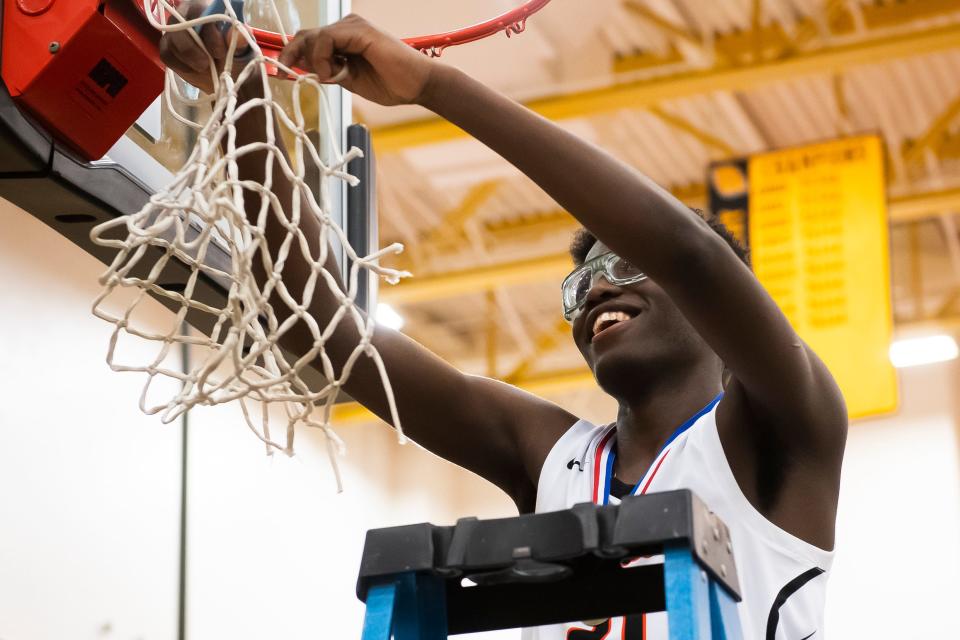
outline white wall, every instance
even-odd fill
[[[142,380],[136,375],[111,373],[103,362],[110,327],[88,314],[101,266],[31,217],[0,201],[5,233],[0,234],[0,357],[0,637],[4,640],[122,639],[167,640],[175,638],[180,428],[140,414],[135,404]],[[296,458],[266,457],[233,408],[197,409],[191,415],[188,637],[193,638],[358,638],[363,608],[353,594],[363,536],[368,528],[423,521],[445,524],[465,515],[492,517],[513,513],[509,501],[492,486],[412,446],[398,447],[391,431],[381,425],[347,426],[339,430],[351,450],[343,465],[347,492],[337,495],[320,433],[299,431]],[[958,367],[956,363],[903,371],[903,405],[898,416],[856,423],[851,428],[844,471],[838,529],[838,555],[829,593],[828,624],[832,638],[960,638],[960,626],[950,606],[960,601],[960,479],[958,475],[957,414]],[[169,321],[169,313],[157,306],[156,321]],[[131,344],[128,357],[141,357]]]
[[[513,509],[495,488],[412,446],[399,448],[393,433],[383,426],[371,425],[339,429],[350,450],[343,464],[345,493],[336,494],[321,434],[303,430],[298,435],[296,458],[265,457],[262,448],[233,420],[210,420],[199,410],[191,415],[199,424],[191,433],[190,637],[277,638],[292,639],[359,638],[363,607],[353,594],[365,532],[371,528],[427,521],[448,525],[458,517],[480,512],[485,516],[508,515]]]
[[[180,457],[180,426],[140,414],[136,404],[143,380],[139,375],[112,373],[104,362],[110,326],[89,314],[103,266],[31,217],[0,199],[4,230],[0,237],[0,354],[4,366],[0,370],[0,636],[3,640],[124,639],[156,640],[176,638]],[[515,513],[507,498],[492,486],[414,446],[398,447],[393,431],[382,425],[355,425],[338,430],[351,451],[342,464],[347,491],[337,494],[321,433],[302,429],[297,434],[296,457],[268,456],[232,406],[191,411],[189,483],[188,638],[359,638],[363,609],[353,593],[364,536],[368,528],[423,521],[447,524],[464,515],[491,517]],[[127,362],[144,361],[152,352],[126,340],[121,354]],[[160,325],[169,323],[173,315],[155,303],[145,315]]]
[[[179,482],[179,434],[176,425],[166,426],[141,414],[136,403],[140,385],[134,377],[111,373],[104,361],[109,326],[90,315],[90,306],[98,287],[99,264],[40,223],[0,199],[0,217],[5,222],[0,238],[0,477],[0,639],[15,640],[118,638],[172,638],[175,632]]]
[[[870,638],[874,640],[909,638],[960,638],[960,623],[955,610],[960,600],[960,474],[958,470],[958,398],[960,367],[954,362],[901,370],[902,410],[895,416],[851,424],[844,465],[837,529],[838,552],[828,592],[827,627],[832,638]]]

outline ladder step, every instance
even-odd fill
[[[454,527],[438,527],[426,523],[368,531],[357,587],[358,596],[368,604],[362,640],[438,640],[448,635],[667,611],[671,640],[741,639],[741,632],[736,604],[741,598],[728,527],[691,492],[680,490],[625,498],[620,505],[581,504],[564,511],[491,520],[462,519]],[[623,564],[636,557],[662,555],[665,561],[626,569]]]

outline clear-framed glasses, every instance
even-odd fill
[[[612,252],[608,252],[592,259],[580,266],[565,278],[561,286],[563,309],[563,313],[566,320],[571,323],[575,320],[584,304],[588,294],[598,277],[602,275],[610,283],[618,286],[632,284],[644,280],[647,276],[631,263]]]

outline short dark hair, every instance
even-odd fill
[[[700,209],[692,208],[690,209],[703,219],[713,231],[723,239],[741,261],[749,267],[751,265],[749,251],[741,244],[727,227],[715,216],[706,215]],[[580,227],[575,233],[569,249],[570,254],[575,264],[579,266],[584,263],[590,250],[598,239],[586,228]]]

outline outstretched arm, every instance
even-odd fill
[[[372,342],[383,359],[393,389],[400,419],[407,434],[431,451],[492,481],[513,498],[522,512],[533,509],[540,466],[555,441],[576,419],[554,404],[495,380],[465,374],[401,333],[378,326]],[[197,86],[210,90],[209,59],[188,33],[181,32],[163,37],[160,50],[165,62]],[[285,212],[292,211],[293,199],[300,196],[280,169],[280,156],[261,148],[237,156],[240,178],[263,185],[269,161],[274,163],[272,192]],[[355,365],[344,391],[389,423],[390,413],[379,372],[372,360],[362,355]],[[320,222],[309,215],[302,218],[300,228],[309,243],[309,257],[294,243],[284,269],[284,284],[298,300],[319,253]],[[343,321],[327,342],[325,348],[338,374],[361,338],[353,321]],[[268,127],[264,109],[252,109],[236,123],[236,147],[264,141]],[[327,287],[319,285],[308,310],[322,328],[328,326],[339,303]],[[283,346],[295,353],[307,353],[314,339],[302,321],[282,339]],[[226,50],[220,33],[210,26],[202,31],[203,41],[217,64]],[[287,231],[273,215],[266,226],[267,245],[275,253]],[[261,195],[248,190],[243,200],[248,218],[256,221],[261,205]],[[238,91],[241,102],[262,97],[259,76]],[[198,15],[205,3],[182,6],[188,18]],[[335,277],[339,270],[330,251],[325,266]],[[278,315],[287,307],[281,300],[273,299]],[[280,153],[284,153],[280,139],[276,136]]]
[[[382,105],[414,101],[437,113],[491,148],[533,180],[617,254],[637,265],[665,290],[679,309],[730,369],[734,378],[720,412],[721,434],[735,470],[744,450],[737,448],[755,434],[748,431],[761,427],[789,457],[831,477],[828,486],[837,480],[846,427],[845,405],[832,377],[817,356],[799,338],[777,306],[750,271],[702,219],[648,177],[538,115],[454,69],[413,54],[403,44],[354,15],[332,26],[300,33],[283,54],[283,60],[331,78],[345,61],[350,71],[342,86]]]
[[[493,149],[527,175],[611,249],[643,270],[664,290],[731,371],[752,407],[786,445],[815,455],[835,453],[845,437],[846,411],[834,380],[818,357],[804,344],[759,281],[703,219],[644,174],[451,67],[437,66],[421,98],[422,104],[457,125]]]

